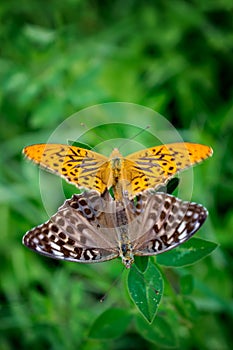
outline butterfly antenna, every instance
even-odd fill
[[[142,129],[136,134],[130,138],[128,139],[123,143],[121,145],[119,148],[119,149],[124,146],[132,140],[139,136],[139,135],[145,131],[150,128],[150,125],[147,125],[146,127]]]
[[[91,132],[102,142],[107,141],[99,135],[92,129],[91,128]],[[82,122],[79,124],[86,129],[86,132],[90,131],[90,127],[89,129],[86,124]]]
[[[119,281],[124,269],[126,268],[124,267],[123,266],[122,272],[113,282],[110,286],[106,293],[101,297],[99,301],[102,303],[103,302],[104,302],[107,296],[110,292],[111,290]]]

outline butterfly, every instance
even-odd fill
[[[155,189],[164,184],[179,171],[187,168],[211,156],[213,152],[211,148],[205,145],[190,143],[172,143],[146,149],[124,157],[120,153],[118,149],[114,149],[109,158],[90,150],[85,149],[73,146],[58,144],[37,144],[25,147],[23,151],[24,155],[42,167],[53,173],[60,175],[68,181],[80,188],[95,190],[102,194],[108,189],[112,188],[115,200],[122,200],[123,197],[127,196],[131,199],[146,190],[151,189]]]
[[[119,257],[126,268],[130,268],[134,260],[134,256],[152,256],[172,249],[189,239],[203,224],[208,214],[207,210],[201,205],[181,200],[173,196],[162,192],[151,195],[146,194],[137,196],[137,200],[114,201],[107,190],[101,197],[94,190],[77,195],[73,195],[71,199],[67,200],[47,222],[28,231],[23,238],[23,244],[32,250],[51,258],[84,263],[91,263],[107,261]]]

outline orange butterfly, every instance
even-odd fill
[[[42,167],[65,178],[69,182],[74,184],[79,188],[83,188],[95,190],[102,194],[106,189],[113,188],[115,200],[120,200],[126,195],[131,198],[148,189],[155,189],[164,184],[178,172],[202,161],[211,156],[213,152],[211,148],[205,145],[190,143],[173,143],[169,144],[157,146],[140,151],[124,157],[120,153],[118,149],[114,149],[109,158],[92,151],[78,147],[60,144],[37,144],[25,147],[23,153],[30,159],[37,163]]]

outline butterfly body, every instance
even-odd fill
[[[130,234],[128,226],[127,226],[131,219],[128,212],[127,208],[123,204],[120,211],[118,209],[116,212],[116,225],[118,236],[119,252],[119,256],[122,260],[122,261],[126,268],[130,268],[134,260],[133,248],[131,243],[130,240]]]
[[[122,199],[123,193],[123,176],[122,172],[123,166],[123,162],[124,160],[118,149],[115,148],[111,154],[108,161],[108,175],[107,173],[108,178],[107,189],[113,188],[114,190],[114,195],[116,200],[118,200]]]
[[[188,239],[198,230],[205,220],[208,214],[204,207],[195,203],[185,202],[164,193],[159,193],[149,196],[139,196],[137,204],[127,199],[121,202],[115,202],[107,191],[102,199],[94,190],[80,195],[75,195],[69,200],[65,201],[64,205],[59,208],[57,213],[50,218],[47,222],[27,232],[23,239],[23,243],[29,248],[41,254],[53,258],[84,263],[103,262],[120,256],[125,268],[130,268],[134,260],[134,256],[146,256],[155,255],[174,248]]]
[[[109,158],[92,151],[73,146],[58,144],[40,144],[25,147],[23,151],[26,156],[42,167],[65,178],[69,182],[80,188],[95,190],[101,194],[112,187],[115,200],[121,201],[126,195],[131,199],[144,191],[151,189],[155,189],[164,184],[173,176],[178,172],[198,163],[212,155],[212,149],[204,145],[188,143],[173,143],[154,147],[134,153],[125,157],[115,148]]]

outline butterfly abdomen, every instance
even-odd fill
[[[114,192],[114,196],[116,200],[121,200],[123,197],[122,175],[123,164],[122,159],[123,161],[123,157],[122,156],[117,149],[116,150],[115,148],[110,157],[111,161],[111,178],[109,182],[109,187],[112,187]]]
[[[120,208],[120,210],[116,212],[116,223],[118,236],[119,244],[119,256],[121,257],[122,261],[126,268],[130,268],[134,260],[132,245],[130,241],[129,235],[128,218],[126,214],[126,211],[124,203],[121,210]]]

